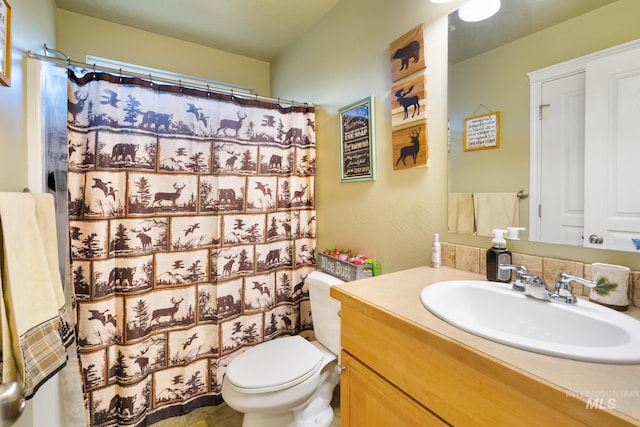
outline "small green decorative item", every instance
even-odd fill
[[[371,258],[369,259],[367,259],[366,264],[370,264],[372,269],[373,275],[373,276],[377,276],[381,274],[381,267],[380,265],[375,259]]]

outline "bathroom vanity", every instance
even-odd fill
[[[446,280],[485,280],[481,275],[445,267],[438,269],[420,267],[331,287],[331,296],[341,301],[341,363],[345,368],[341,381],[341,426],[355,426],[499,425],[564,425],[624,426],[640,424],[640,365],[617,365],[585,362],[559,358],[522,350],[490,341],[465,332],[436,317],[423,306],[420,299],[421,290],[429,284]]]

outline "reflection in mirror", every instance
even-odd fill
[[[639,14],[640,1],[634,0],[502,0],[502,7],[496,15],[483,22],[469,23],[461,21],[455,12],[449,16],[449,117],[450,125],[449,158],[449,192],[464,197],[473,193],[513,193],[530,189],[529,161],[530,157],[530,92],[527,73],[639,38],[640,28],[633,17]],[[498,148],[464,151],[464,119],[489,113],[500,112],[500,143]],[[528,227],[530,210],[528,198],[518,203],[520,225]],[[464,208],[464,203],[451,206],[452,210]],[[528,230],[521,234],[521,238],[528,239]],[[461,227],[458,232],[469,232],[468,228]]]

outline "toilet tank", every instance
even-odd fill
[[[334,354],[339,355],[340,349],[340,302],[331,297],[329,293],[331,286],[344,283],[344,281],[325,273],[318,271],[313,271],[305,280],[308,287],[315,335],[317,340]]]

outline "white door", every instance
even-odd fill
[[[638,252],[640,233],[640,119],[640,48],[592,61],[587,64],[586,93],[585,178],[585,210],[590,213],[585,218],[585,247]]]
[[[583,246],[584,199],[584,167],[585,79],[584,72],[574,74],[545,82],[541,85],[541,102],[538,113],[540,122],[540,154],[541,164],[540,187],[540,204],[538,212],[540,219],[540,240],[548,243],[567,244]]]

